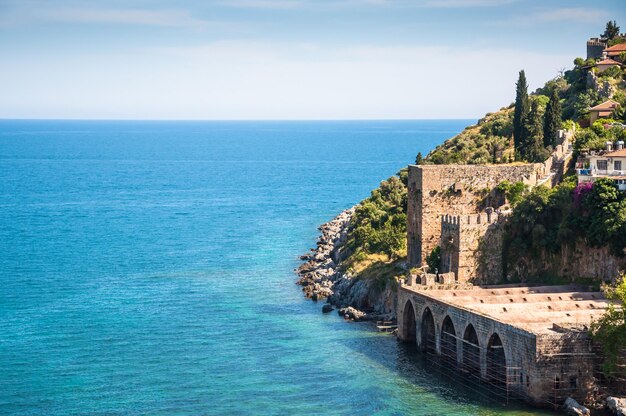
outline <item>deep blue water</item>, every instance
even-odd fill
[[[347,323],[335,314],[321,315],[321,305],[303,299],[292,270],[298,265],[298,256],[314,245],[318,225],[367,196],[378,183],[458,131],[470,122],[466,119],[441,121],[347,122],[134,122],[0,121],[0,414],[245,414],[422,415],[523,414],[527,409],[510,410],[481,400],[476,394],[435,374],[420,355],[366,324]]]

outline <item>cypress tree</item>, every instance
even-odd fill
[[[543,130],[544,140],[544,147],[552,146],[554,148],[557,144],[557,132],[561,125],[561,105],[557,89],[555,86],[552,90],[549,102],[548,102],[544,116]]]
[[[423,157],[421,153],[422,152],[418,152],[417,156],[416,157],[415,164],[417,165],[421,165],[423,162]]]
[[[524,144],[520,151],[524,159],[530,162],[543,162],[545,158],[547,158],[548,153],[543,144],[543,134],[541,118],[539,111],[539,105],[537,100],[533,100],[531,105],[530,110],[524,120],[522,128],[522,135],[524,140]]]
[[[522,150],[526,145],[523,135],[523,128],[524,122],[528,114],[530,105],[527,91],[528,87],[524,70],[519,71],[519,77],[516,86],[516,95],[513,125],[514,146],[517,153],[523,154]]]

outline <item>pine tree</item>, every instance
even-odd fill
[[[611,21],[608,21],[606,25],[605,30],[601,37],[608,40],[612,40],[614,38],[618,35],[619,35],[620,28],[617,24],[615,20]]]
[[[416,165],[421,165],[423,162],[423,157],[421,153],[422,152],[418,152],[415,162]]]
[[[519,77],[516,86],[516,95],[514,115],[513,126],[514,145],[516,152],[522,154],[522,150],[525,146],[523,135],[523,129],[524,121],[528,114],[530,105],[527,90],[528,88],[524,70],[519,71]]]
[[[543,123],[543,141],[545,147],[551,146],[554,148],[557,144],[557,137],[558,131],[561,125],[562,118],[561,117],[561,105],[558,92],[556,87],[553,87],[551,94],[550,99],[546,107]]]

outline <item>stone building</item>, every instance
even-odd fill
[[[578,163],[577,175],[578,183],[595,182],[597,179],[604,178],[612,180],[617,185],[619,190],[626,191],[626,151],[623,141],[617,141],[615,151],[612,142],[607,142],[606,146],[606,151],[595,153],[597,152],[590,153],[584,156]]]
[[[442,233],[442,219],[446,216],[466,216],[476,214],[482,211],[482,202],[495,187],[503,181],[516,182],[520,181],[530,186],[535,186],[545,173],[541,164],[518,164],[511,165],[410,165],[408,177],[408,259],[410,264],[419,267],[435,247],[440,245]]]
[[[600,118],[608,118],[612,116],[614,111],[618,109],[619,103],[611,99],[604,102],[593,107],[589,108],[590,118],[590,125]]]
[[[621,63],[609,58],[603,60],[596,63],[597,73],[601,73],[611,68],[616,67],[621,68],[622,64]]]
[[[465,282],[478,275],[483,277],[481,281],[497,280],[503,273],[502,256],[496,255],[502,251],[502,235],[501,230],[503,215],[489,207],[485,212],[476,214],[452,216],[444,215],[441,220],[441,239],[440,243],[441,253],[441,273],[454,273],[456,282]],[[482,247],[495,254],[494,256],[480,256],[478,252]]]
[[[597,38],[592,38],[587,41],[587,59],[598,59],[602,58],[604,49],[606,48],[606,40]]]
[[[445,367],[453,367],[472,380],[468,385],[487,383],[490,392],[503,398],[517,397],[539,406],[560,406],[568,396],[585,403],[595,387],[594,373],[596,358],[588,332],[591,321],[603,315],[609,303],[602,294],[581,286],[557,286],[531,287],[520,285],[476,286],[498,282],[503,276],[502,227],[508,212],[500,210],[507,204],[503,197],[493,190],[503,181],[523,183],[529,187],[544,185],[549,187],[559,183],[572,157],[571,132],[560,131],[559,136],[563,141],[544,163],[496,165],[409,165],[407,226],[408,258],[411,266],[420,267],[434,248],[439,246],[441,257],[439,276],[432,271],[411,274],[398,290],[398,336],[403,341],[416,344],[421,350],[438,356]]]
[[[409,165],[408,183],[407,230],[407,248],[409,264],[415,268],[423,266],[428,255],[439,245],[442,251],[442,272],[455,274],[455,281],[462,282],[479,277],[482,283],[498,281],[502,276],[501,252],[498,248],[501,243],[500,223],[504,214],[498,209],[506,203],[503,196],[493,190],[504,181],[512,183],[521,182],[530,188],[539,185],[553,186],[560,181],[572,156],[572,150],[569,139],[571,132],[559,131],[559,138],[563,141],[544,163],[485,165]],[[481,246],[490,248],[480,260],[476,254]]]
[[[553,286],[537,287],[515,286],[466,287],[434,285],[422,286],[410,278],[398,291],[398,337],[405,342],[416,344],[422,351],[438,356],[444,366],[459,369],[459,374],[469,378],[472,386],[486,383],[494,399],[506,400],[513,396],[539,406],[560,406],[567,397],[572,397],[581,402],[586,402],[594,386],[594,356],[587,328],[591,320],[602,315],[609,304],[601,292],[592,292],[581,286]]]

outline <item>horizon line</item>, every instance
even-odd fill
[[[469,120],[479,120],[480,117],[460,117],[445,118],[441,117],[429,118],[348,118],[342,119],[338,118],[300,119],[256,119],[252,118],[248,119],[185,119],[165,118],[161,119],[123,118],[116,119],[116,118],[0,118],[0,122],[7,121],[85,121],[90,122],[107,121],[130,122],[319,122],[342,121],[350,122],[369,121],[424,121]]]

